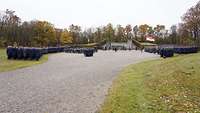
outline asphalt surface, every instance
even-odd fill
[[[30,67],[13,71],[0,73],[0,113],[95,113],[103,102],[106,94],[113,81],[122,68],[130,64],[137,63],[144,60],[158,58],[156,55],[147,53],[141,53],[141,51],[120,51],[116,52],[112,51],[100,51],[94,54],[94,57],[87,58],[80,54],[72,54],[64,53],[54,54],[50,56],[48,62],[43,64]]]

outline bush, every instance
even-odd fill
[[[175,56],[174,55],[174,49],[172,48],[161,48],[159,52],[160,56],[164,58],[171,57]]]
[[[24,53],[23,55],[24,48],[18,48],[17,51],[17,59],[23,59],[24,57]]]
[[[90,48],[86,49],[85,48],[84,53],[85,57],[92,57],[95,51],[95,49],[90,49],[92,48],[88,49]]]
[[[17,57],[17,48],[13,47],[10,47],[10,45],[7,49],[7,58],[10,59],[16,59]]]

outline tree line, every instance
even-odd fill
[[[177,25],[173,25],[168,31],[164,25],[158,25],[154,27],[146,24],[133,26],[129,24],[125,26],[119,25],[113,26],[110,22],[106,25],[95,28],[82,29],[81,26],[72,24],[67,28],[61,29],[56,27],[51,23],[47,21],[34,20],[30,21],[23,21],[16,15],[14,11],[8,9],[0,13],[0,47],[11,45],[26,46],[40,47],[53,46],[59,46],[69,44],[76,44],[97,43],[102,41],[117,42],[126,42],[130,37],[135,39],[141,42],[146,42],[146,36],[151,36],[155,38],[155,43],[160,44],[179,44],[183,45],[200,44],[200,1],[195,6],[191,7],[182,17],[182,22]]]
[[[197,4],[193,6],[189,9],[187,11],[182,17],[182,20],[183,22],[179,24],[179,27],[178,32],[181,37],[179,38],[183,38],[182,42],[179,43],[187,43],[185,42],[190,41],[192,40],[194,44],[196,44],[200,45],[200,1],[198,2],[197,3]]]

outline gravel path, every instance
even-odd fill
[[[158,56],[151,54],[146,53],[142,53],[139,51],[122,51],[118,52],[108,51],[100,51],[93,56],[95,57],[87,58],[82,55],[74,54],[61,53],[52,55],[49,57],[49,61],[43,64],[35,66],[17,70],[9,72],[0,73],[0,113],[95,113],[100,106],[104,99],[108,89],[111,85],[112,81],[123,67],[149,58],[157,58]]]

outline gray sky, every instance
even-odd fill
[[[119,24],[123,25],[130,24],[134,25],[145,24],[145,23],[150,25],[163,24],[168,27],[181,21],[180,17],[187,11],[187,9],[196,4],[199,0],[0,0],[0,10],[10,9],[15,10],[17,15],[23,19],[21,20],[31,20],[35,19],[42,20],[46,20],[52,23],[57,27],[63,28],[67,27],[71,24],[77,24],[85,28],[88,27],[94,27],[102,25],[106,25],[108,22],[115,24],[113,25]]]

